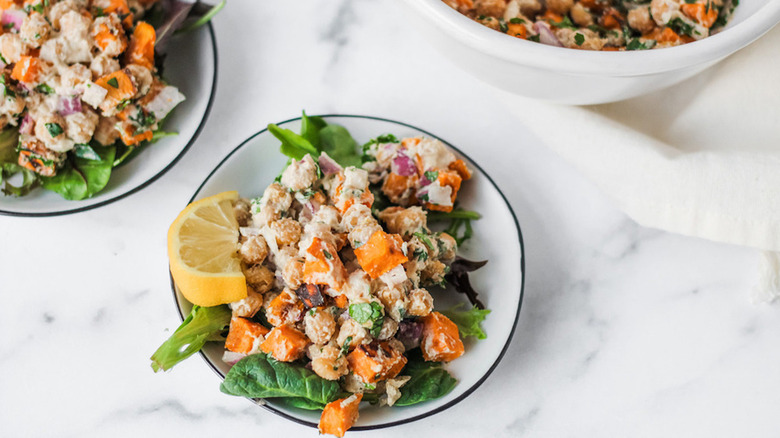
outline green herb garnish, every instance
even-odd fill
[[[54,138],[58,136],[64,132],[64,130],[59,124],[55,123],[46,123],[45,126],[49,133],[52,138]]]

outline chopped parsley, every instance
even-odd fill
[[[425,177],[428,181],[433,182],[437,180],[438,178],[438,171],[425,171],[424,174]]]
[[[373,337],[377,337],[382,327],[384,319],[384,306],[380,303],[375,301],[370,303],[361,303],[351,304],[348,309],[350,317],[361,324],[371,323],[370,333]]]
[[[585,42],[585,38],[584,35],[580,33],[576,33],[574,37],[575,43],[579,46],[583,46],[581,45]]]
[[[666,25],[678,34],[692,37],[694,33],[700,36],[700,33],[694,29],[694,26],[686,22],[679,17],[676,17],[668,22]]]
[[[54,89],[48,85],[44,83],[40,83],[35,89],[39,92],[43,93],[44,94],[50,95],[55,93]]]
[[[107,84],[115,88],[119,88],[118,80],[115,76],[107,81]]]
[[[506,23],[503,19],[499,19],[499,28],[501,32],[505,33],[508,31],[508,27]]]
[[[16,97],[16,94],[13,90],[9,88],[4,74],[0,74],[0,85],[2,85],[3,89],[3,95],[9,97]]]
[[[527,39],[530,41],[536,42],[540,42],[540,35],[536,34],[538,35],[533,35],[528,37]]]
[[[517,18],[511,18],[509,21],[510,23],[515,24],[525,24],[526,22],[524,19],[515,17]]]
[[[428,258],[428,253],[424,250],[422,248],[418,248],[414,250],[413,255],[418,261],[426,261]]]
[[[64,132],[63,128],[60,125],[56,123],[46,123],[45,126],[49,133],[52,138],[54,138],[58,136]]]
[[[560,22],[556,22],[552,20],[547,20],[549,24],[555,27],[560,28],[567,28],[575,30],[579,29],[576,27],[568,16],[565,16]]]
[[[629,40],[626,46],[626,50],[647,50],[653,48],[657,42],[654,40],[649,40],[642,42],[637,38]]]
[[[340,350],[339,356],[344,356],[349,352],[349,348],[353,338],[352,336],[348,336],[345,340],[345,341],[341,347],[341,352]]]
[[[419,232],[414,232],[414,236],[418,237],[430,250],[434,250],[435,248],[433,244],[427,235],[424,234]]]
[[[154,125],[157,120],[153,112],[145,113],[142,108],[138,108],[135,117],[131,116],[130,119],[138,125],[142,127],[150,127]]]
[[[331,260],[333,257],[328,251],[324,250],[323,249],[323,253],[326,259]]]

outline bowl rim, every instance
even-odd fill
[[[773,28],[780,20],[780,0],[770,0],[742,22],[701,40],[679,46],[655,50],[612,52],[564,49],[510,37],[478,23],[454,10],[441,0],[403,0],[407,5],[448,36],[479,52],[513,63],[556,72],[585,75],[604,75],[621,77],[650,75],[675,70],[680,70],[708,62],[715,62],[748,45]]]
[[[214,61],[214,71],[211,83],[209,95],[205,110],[201,119],[193,134],[179,153],[161,170],[143,182],[125,192],[93,204],[60,210],[39,212],[26,212],[6,210],[0,208],[0,216],[4,215],[14,217],[50,217],[61,216],[79,213],[102,207],[120,200],[133,194],[145,188],[160,178],[177,164],[180,159],[185,155],[196,141],[204,128],[208,119],[215,100],[218,80],[218,66],[219,68],[217,43],[213,25],[210,21],[205,24],[209,34],[209,40],[211,44],[211,50]],[[69,201],[77,204],[80,201]]]
[[[498,193],[508,209],[516,228],[520,250],[520,265],[521,273],[519,297],[515,317],[507,338],[498,355],[487,371],[470,387],[462,394],[444,405],[406,419],[371,425],[351,427],[350,431],[361,431],[381,429],[409,423],[429,417],[450,408],[466,398],[482,385],[498,366],[510,346],[518,324],[524,296],[526,274],[525,265],[526,255],[523,237],[520,225],[516,215],[510,203],[505,195],[488,173],[465,153],[445,140],[425,130],[411,124],[381,117],[349,114],[340,114],[334,113],[317,115],[324,118],[336,117],[372,120],[386,122],[414,129],[426,135],[440,140],[469,161],[477,168]],[[237,152],[257,137],[269,130],[264,128],[244,140],[224,157],[211,171],[195,191],[188,204],[194,202],[203,188],[220,167],[224,164]],[[267,403],[262,399],[250,399],[251,401],[269,411],[293,422],[310,427],[317,428],[319,425],[290,415]],[[183,322],[186,317],[181,311],[175,284],[169,267],[169,277],[173,299],[179,317]],[[199,354],[209,367],[223,380],[224,376],[206,356],[202,349]],[[300,116],[277,123],[278,127],[301,119]]]

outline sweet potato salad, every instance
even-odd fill
[[[737,0],[506,0],[443,0],[446,4],[483,25],[511,36],[555,46],[577,49],[607,51],[639,50],[670,47],[696,41],[716,33],[723,27],[738,4]]]
[[[460,189],[473,176],[470,167],[438,139],[422,137],[398,138],[385,134],[359,147],[345,128],[305,114],[302,135],[271,125],[269,130],[282,141],[282,151],[291,158],[281,175],[256,198],[233,200],[232,209],[239,232],[236,247],[246,281],[246,297],[222,307],[196,307],[185,325],[221,319],[226,330],[224,361],[233,365],[221,387],[224,393],[255,398],[269,398],[294,408],[322,410],[320,432],[341,436],[356,420],[361,403],[405,406],[440,397],[452,390],[457,381],[440,365],[464,355],[463,336],[485,337],[479,325],[488,313],[465,277],[486,262],[473,262],[457,257],[458,248],[471,234],[470,222],[480,215],[457,207]],[[448,283],[466,294],[474,306],[442,310],[436,307],[430,290],[444,291]],[[166,357],[185,340],[170,340],[152,357],[154,369],[165,369],[187,356]],[[444,231],[434,231],[433,221],[449,227]]]
[[[77,200],[92,196],[106,185],[112,169],[131,157],[142,146],[165,134],[161,130],[162,121],[185,98],[176,87],[168,84],[161,78],[156,57],[160,36],[146,17],[153,15],[163,18],[165,8],[154,0],[1,0],[0,5],[2,28],[0,39],[0,86],[3,96],[0,108],[0,128],[2,135],[0,150],[0,184],[6,194],[23,195],[38,184],[67,198]],[[7,181],[15,173],[23,173],[24,184],[20,188]],[[165,34],[176,29],[164,26]]]

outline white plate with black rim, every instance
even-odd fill
[[[113,170],[107,186],[94,197],[79,201],[67,201],[58,194],[38,187],[24,197],[0,196],[0,214],[15,216],[55,216],[81,212],[109,204],[136,192],[155,181],[176,164],[196,140],[205,123],[211,108],[216,89],[217,73],[217,48],[213,26],[209,23],[199,29],[173,38],[163,68],[163,78],[183,93],[186,100],[176,107],[164,124],[163,130],[177,133],[177,135],[163,138],[148,146],[129,162]]]
[[[473,222],[473,237],[460,248],[458,254],[470,260],[489,260],[486,266],[470,274],[470,279],[480,298],[491,312],[482,324],[488,339],[467,338],[465,342],[466,354],[444,366],[459,381],[454,389],[442,398],[406,407],[384,407],[361,405],[359,418],[352,430],[368,430],[393,426],[421,419],[442,411],[463,400],[480,386],[494,370],[508,347],[519,317],[523,294],[524,276],[524,251],[521,231],[513,211],[506,198],[490,177],[466,155],[445,141],[474,171],[474,177],[463,184],[458,199],[463,208],[480,212],[483,218]],[[288,159],[279,152],[279,141],[264,129],[237,146],[208,176],[194,194],[190,202],[226,191],[237,190],[242,197],[251,198],[259,196],[281,171]],[[350,115],[327,115],[322,117],[329,123],[345,126],[360,145],[382,134],[391,133],[399,138],[422,135],[443,140],[439,137],[408,124],[374,117]],[[316,427],[321,412],[301,410],[280,405],[270,400],[252,400],[274,413],[301,424]],[[218,343],[210,343],[201,351],[201,355],[212,369],[223,378],[231,367],[221,360],[225,349]],[[432,290],[435,309],[446,309],[458,303],[467,303],[466,296],[453,291]],[[189,314],[192,306],[178,291],[172,282],[174,298],[182,320]],[[297,118],[281,122],[279,126],[299,132],[301,120]]]

